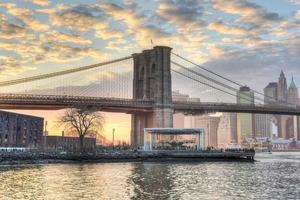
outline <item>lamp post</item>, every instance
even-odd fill
[[[44,135],[43,133],[44,137],[44,151],[47,147],[47,137],[48,133],[47,132],[47,127],[48,123],[49,122],[45,121],[44,128]]]
[[[114,149],[114,138],[115,128],[113,128],[112,133],[112,141],[113,151]]]

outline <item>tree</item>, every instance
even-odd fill
[[[85,136],[93,134],[98,131],[102,129],[105,121],[103,115],[99,112],[97,112],[87,108],[74,108],[70,109],[67,109],[62,116],[61,115],[59,119],[59,123],[62,127],[63,125],[67,131],[72,132],[76,132],[79,138],[79,143],[80,151],[84,153],[84,146],[83,144]]]

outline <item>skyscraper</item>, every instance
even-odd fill
[[[292,79],[288,89],[288,103],[291,104],[295,105],[299,105],[299,100],[298,89],[296,85],[295,84],[293,77],[292,78]]]
[[[286,138],[294,138],[298,139],[297,133],[299,132],[299,126],[298,117],[296,116],[289,116],[287,123],[287,128],[286,132],[287,132]],[[292,79],[288,89],[288,96],[287,101],[288,99],[289,106],[298,105],[299,105],[299,102],[298,89],[294,81],[293,76]]]
[[[254,114],[254,136],[257,137],[266,137],[271,138],[272,134],[271,133],[271,115],[267,114]]]
[[[277,104],[286,106],[287,104],[288,94],[287,83],[285,75],[283,71],[281,71],[280,76],[278,80],[277,95]],[[287,115],[279,115],[277,116],[278,126],[278,136],[286,139],[288,137],[287,134],[288,120],[289,116]]]
[[[286,104],[287,100],[288,91],[287,88],[287,83],[285,75],[283,72],[284,71],[281,71],[280,76],[278,80],[277,95],[277,99],[279,104]]]
[[[274,119],[275,118],[271,116],[273,115],[265,114],[254,114],[255,122],[254,120],[255,133],[255,137],[269,137],[269,139],[272,135],[271,126],[272,128],[272,119]],[[270,82],[264,89],[264,104],[267,105],[273,105],[277,104],[277,94],[278,86],[277,82]]]
[[[253,137],[254,129],[253,125],[254,123],[254,119],[253,114],[245,113],[237,113],[237,142],[240,143],[244,140],[245,137]],[[240,104],[254,104],[254,93],[249,87],[245,86],[241,87],[240,86],[240,90],[237,93],[237,103]]]
[[[277,104],[277,96],[278,86],[277,82],[270,82],[264,89],[264,103],[267,105]]]

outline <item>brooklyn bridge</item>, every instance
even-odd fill
[[[243,103],[237,102],[238,89],[244,85],[195,63],[184,57],[172,52],[171,47],[161,46],[156,47],[125,57],[87,66],[69,68],[69,69],[0,82],[0,109],[52,110],[87,107],[96,111],[117,112],[132,114],[132,143],[137,144],[142,143],[143,132],[144,128],[157,127],[173,127],[173,114],[180,112],[191,115],[213,112],[263,113],[268,114],[300,115],[300,107],[286,103],[270,105],[264,103],[266,99],[273,99],[256,90],[251,90],[255,95],[254,99],[247,96],[239,96]],[[175,89],[199,99],[199,101],[181,101],[172,99],[172,93]]]

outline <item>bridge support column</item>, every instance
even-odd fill
[[[164,109],[159,108],[155,108],[152,113],[140,113],[132,114],[131,124],[131,144],[136,147],[141,147],[144,143],[144,128],[151,128],[155,127],[166,128],[172,128],[173,126],[173,109],[169,108],[162,108]]]
[[[134,66],[133,95],[133,99],[142,99],[153,100],[153,108],[152,112],[146,113],[138,113],[132,114],[131,145],[135,147],[141,147],[144,143],[144,128],[150,128],[154,127],[159,128],[169,128],[173,127],[173,109],[172,100],[171,79],[170,60],[171,48],[164,46],[157,46],[152,49],[146,50],[138,54],[133,54]]]

